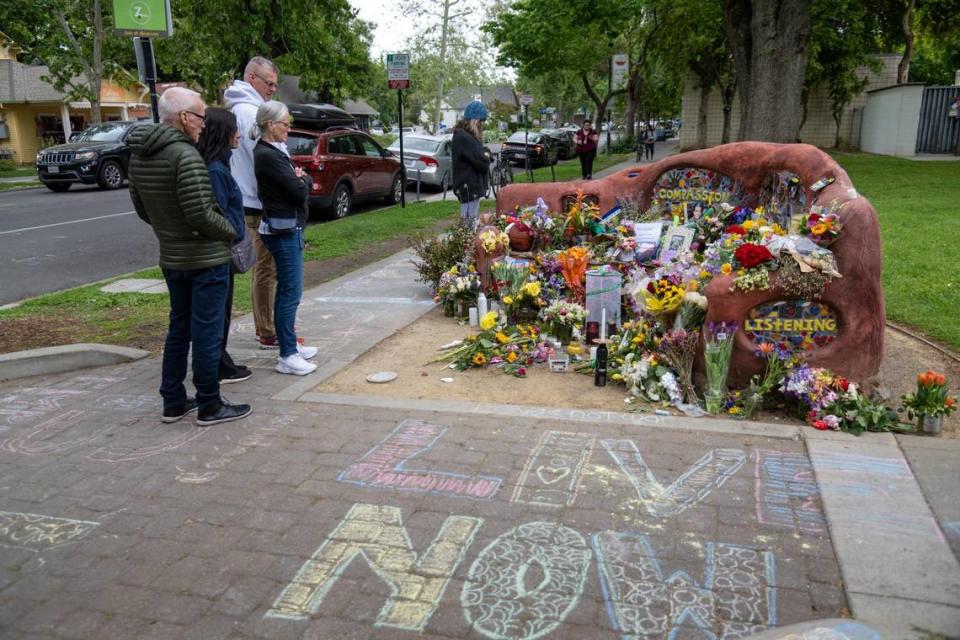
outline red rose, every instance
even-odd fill
[[[772,259],[773,257],[769,250],[764,246],[752,243],[745,243],[735,250],[735,258],[744,268],[749,269],[757,266],[762,263]]]
[[[827,424],[822,420],[816,420],[812,422],[811,426],[819,430],[827,430],[828,428]]]
[[[725,229],[725,233],[730,234],[746,235],[746,232],[741,225],[730,225]]]
[[[835,381],[837,388],[844,392],[848,391],[849,385],[849,380],[843,377],[838,377]]]
[[[812,223],[816,222],[820,219],[820,215],[816,213],[811,213],[808,217],[808,221]]]

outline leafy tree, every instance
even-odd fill
[[[131,62],[131,41],[112,35],[111,3],[100,0],[5,0],[0,6],[0,23],[7,34],[20,46],[28,60],[43,63],[50,70],[44,79],[74,100],[88,100],[91,105],[91,121],[96,124],[101,122],[100,90],[103,79],[111,77],[120,70],[120,62]]]
[[[371,35],[369,25],[358,18],[347,0],[330,0],[320,3],[309,0],[177,0],[173,5],[175,28],[174,37],[158,42],[158,63],[167,78],[184,80],[201,86],[208,99],[214,99],[222,86],[241,73],[247,61],[255,55],[263,55],[274,60],[285,74],[299,75],[301,89],[316,91],[321,100],[332,102],[357,94],[372,72],[369,50]]]

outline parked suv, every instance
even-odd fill
[[[382,197],[388,204],[400,203],[405,185],[404,175],[400,160],[384,149],[370,136],[356,129],[345,127],[334,127],[322,131],[299,129],[290,130],[287,145],[293,162],[311,175],[313,182],[309,202],[311,207],[331,212],[335,218],[344,218],[349,214],[355,201]]]
[[[541,133],[554,139],[558,148],[558,159],[566,160],[576,157],[576,146],[573,132],[565,129],[542,129]]]
[[[115,121],[95,125],[71,137],[70,142],[41,150],[35,157],[39,180],[51,191],[66,192],[74,183],[97,184],[104,189],[119,189],[126,178],[130,152],[126,142],[130,133],[139,122],[133,121]],[[139,124],[149,124],[148,120]]]

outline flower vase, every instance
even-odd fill
[[[756,393],[750,393],[743,399],[743,417],[746,419],[752,419],[762,406],[764,398],[762,394]]]
[[[938,436],[942,434],[943,416],[941,415],[920,414],[919,419],[919,423],[920,429],[924,434]]]
[[[726,394],[718,389],[709,388],[704,392],[705,406],[706,410],[709,414],[716,415],[722,411],[726,400]]]
[[[456,316],[458,320],[468,319],[469,314],[470,303],[463,301],[458,301],[456,304]]]
[[[565,325],[557,325],[551,329],[551,334],[563,345],[567,345],[572,342],[573,332],[573,327]]]
[[[456,309],[456,303],[452,300],[447,300],[443,302],[444,317],[454,317]]]

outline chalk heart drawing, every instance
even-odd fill
[[[350,563],[360,557],[392,590],[377,618],[375,625],[421,632],[437,607],[455,570],[462,560],[483,520],[475,517],[449,516],[425,552],[420,556],[414,551],[398,507],[355,504],[278,597],[265,616],[278,618],[303,619],[316,612],[327,594]]]
[[[581,534],[567,526],[546,522],[530,522],[516,527],[497,538],[482,550],[472,565],[461,593],[461,602],[467,622],[479,633],[494,640],[533,640],[554,631],[578,603],[593,554]]]
[[[675,516],[701,501],[715,488],[721,487],[729,477],[742,467],[746,458],[744,451],[737,449],[714,449],[706,454],[669,486],[660,484],[643,459],[639,449],[633,440],[621,440],[605,439],[600,442],[629,480],[649,514],[656,517],[667,518]]]
[[[490,499],[496,494],[502,483],[502,478],[483,475],[468,475],[444,471],[408,469],[406,464],[419,455],[432,449],[446,431],[447,427],[414,420],[404,420],[380,443],[375,446],[359,460],[348,467],[338,475],[338,481],[373,488],[386,488],[422,492],[446,496]]]
[[[526,461],[511,499],[512,502],[551,507],[570,506],[575,502],[585,465],[592,453],[595,438],[592,434],[557,431],[550,430],[544,433]]]
[[[704,545],[706,558],[703,582],[699,583],[684,570],[666,574],[647,536],[638,533],[606,531],[592,535],[592,544],[596,554],[607,611],[612,624],[625,640],[671,640],[684,629],[698,628],[704,638],[719,639],[744,638],[776,624],[775,558],[771,551],[729,544],[709,542]]]
[[[36,514],[0,511],[0,545],[27,549],[35,552],[77,541],[85,536],[100,523],[95,522],[69,519]]]

